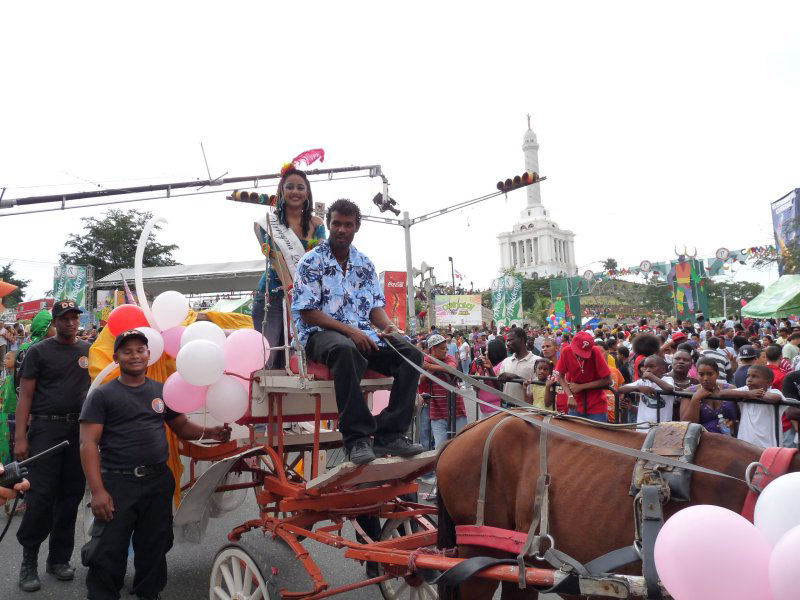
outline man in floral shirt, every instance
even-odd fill
[[[345,446],[348,460],[358,464],[368,463],[380,455],[412,456],[423,451],[423,447],[410,441],[405,435],[413,419],[418,373],[390,348],[384,339],[390,337],[391,344],[403,355],[419,366],[422,362],[422,353],[402,337],[385,312],[385,301],[375,269],[370,259],[351,246],[355,233],[360,229],[361,215],[358,206],[348,200],[339,199],[330,206],[326,216],[329,238],[304,255],[297,265],[293,288],[292,313],[298,333],[298,342],[304,346],[309,359],[326,365],[332,373],[339,416],[339,427]],[[374,418],[364,401],[360,381],[367,368],[394,377],[388,407]]]

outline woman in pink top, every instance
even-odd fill
[[[498,366],[507,356],[506,346],[502,337],[498,336],[488,343],[486,347],[486,354],[479,355],[473,362],[470,374],[482,376],[490,376],[494,377],[494,368]],[[487,391],[476,389],[478,398],[483,401],[493,405],[499,407],[501,403],[500,397]],[[492,414],[497,411],[495,408],[481,404],[480,407],[481,412],[484,416]],[[491,368],[485,365],[483,358],[485,357],[491,365]],[[489,385],[493,384],[485,382]]]

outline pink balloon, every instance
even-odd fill
[[[230,334],[223,345],[223,349],[225,357],[225,370],[230,373],[235,373],[243,377],[249,377],[255,371],[263,369],[270,355],[270,348],[267,339],[259,332],[252,329],[239,329]],[[249,381],[236,378],[245,388],[249,390]]]
[[[378,390],[373,393],[372,400],[373,404],[371,412],[373,415],[377,415],[389,405],[390,390]]]
[[[771,556],[769,564],[769,579],[774,600],[796,600],[800,591],[800,569],[798,569],[798,557],[800,557],[800,526],[796,526],[783,535],[774,547]]]
[[[164,343],[164,352],[173,358],[176,357],[180,349],[180,343],[183,332],[187,327],[181,325],[162,331],[161,333]]]
[[[773,600],[769,580],[769,564],[771,549],[763,535],[745,518],[727,509],[710,505],[696,505],[680,510],[667,520],[658,535],[655,546],[655,562],[660,579],[674,600]]]
[[[177,412],[184,413],[196,411],[202,407],[205,403],[208,386],[197,386],[187,383],[177,371],[168,377],[163,387],[164,401],[168,407]]]

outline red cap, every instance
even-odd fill
[[[573,351],[579,356],[583,358],[588,358],[591,356],[594,345],[594,339],[589,333],[582,331],[576,334],[572,340],[570,345]]]
[[[681,331],[675,333],[673,333],[670,339],[674,342],[676,342],[687,339],[687,337],[685,333]]]

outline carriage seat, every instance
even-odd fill
[[[308,374],[313,375],[316,380],[325,381],[331,381],[333,378],[329,369],[323,364],[311,361],[306,361],[306,369]],[[381,379],[390,377],[372,370],[368,369],[364,372],[363,379]],[[297,354],[293,354],[290,358],[290,368],[293,373],[300,374],[299,362]]]

